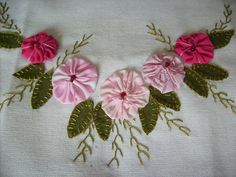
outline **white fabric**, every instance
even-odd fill
[[[89,156],[87,164],[80,161],[73,163],[72,159],[77,153],[76,148],[81,138],[68,139],[66,129],[69,117],[73,107],[60,104],[53,98],[39,110],[32,110],[30,104],[30,94],[26,93],[22,102],[17,102],[2,110],[0,120],[0,177],[50,177],[61,176],[102,177],[120,176],[129,177],[139,176],[152,177],[170,177],[174,176],[185,177],[231,177],[236,176],[236,117],[231,111],[226,109],[220,104],[215,104],[211,96],[207,100],[196,95],[184,85],[178,92],[180,98],[182,102],[182,110],[174,116],[183,118],[184,122],[192,131],[189,138],[174,128],[171,133],[163,122],[159,120],[155,131],[148,136],[142,136],[141,140],[150,147],[151,159],[141,166],[138,161],[134,147],[129,147],[127,132],[122,131],[126,140],[122,148],[124,152],[124,158],[120,160],[120,168],[113,167],[109,168],[105,165],[113,155],[111,148],[111,139],[107,142],[102,142],[96,134],[96,141],[93,147],[93,155]],[[93,97],[97,102],[99,98],[99,87],[110,74],[116,70],[128,67],[135,67],[140,70],[146,58],[156,51],[162,51],[163,45],[155,42],[152,37],[147,34],[146,24],[153,22],[157,25],[174,40],[183,33],[200,30],[204,28],[212,28],[222,15],[224,0],[170,0],[166,1],[148,0],[99,0],[67,0],[42,0],[38,1],[30,0],[9,0],[11,16],[22,30],[25,36],[30,36],[42,30],[54,35],[60,42],[60,54],[73,45],[76,40],[81,38],[84,33],[94,34],[89,45],[81,49],[81,55],[86,57],[99,66],[99,82]],[[14,89],[19,81],[11,76],[12,72],[29,63],[20,56],[20,49],[14,50],[0,49],[0,86],[1,100],[5,99],[2,94]],[[235,37],[226,48],[217,50],[215,54],[215,62],[228,69],[230,78],[218,84],[219,88],[229,93],[230,97],[236,99],[236,65],[235,54],[236,42]],[[236,1],[230,0],[226,2],[232,5],[233,15],[232,27],[236,28],[235,20],[236,14]],[[47,64],[47,68],[55,66],[55,62]]]

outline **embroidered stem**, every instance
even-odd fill
[[[148,146],[140,142],[134,134],[134,131],[136,131],[140,136],[142,132],[141,131],[139,128],[131,124],[133,123],[129,122],[131,121],[125,120],[123,122],[124,129],[127,129],[128,128],[130,136],[130,144],[132,147],[135,143],[136,144],[137,154],[139,160],[142,165],[144,164],[142,157],[142,154],[148,158],[149,159],[150,159],[149,148]]]
[[[9,17],[11,16],[7,13],[10,7],[7,4],[7,2],[4,3],[0,2],[0,23],[2,24],[2,28],[13,30],[15,30],[19,32],[20,34],[21,32],[21,31],[17,25],[15,23],[14,25],[14,20]]]
[[[12,92],[6,93],[8,96],[7,98],[0,103],[0,111],[1,111],[5,103],[8,106],[15,101],[14,100],[14,99],[17,95],[19,98],[19,100],[17,101],[21,102],[23,98],[25,90],[28,88],[29,88],[29,92],[31,92],[33,88],[33,83],[34,85],[35,80],[31,80],[29,81],[25,84],[21,84],[15,87],[16,91]]]
[[[114,139],[113,138],[112,147],[113,152],[114,150],[114,155],[112,159],[111,159],[107,165],[108,166],[110,166],[111,165],[113,161],[115,161],[117,165],[118,168],[119,166],[118,151],[123,158],[123,153],[119,145],[118,144],[117,139],[119,138],[122,143],[124,143],[124,141],[123,137],[120,133],[118,125],[115,121],[113,121],[112,130],[113,133],[115,133],[115,128],[116,130],[116,135]]]
[[[74,159],[73,161],[76,161],[81,155],[83,159],[83,162],[86,162],[87,158],[86,152],[88,151],[90,156],[92,153],[92,147],[87,143],[89,142],[87,142],[90,137],[91,140],[93,144],[94,142],[94,138],[92,133],[93,127],[92,129],[93,125],[90,124],[87,135],[84,138],[80,143],[77,148],[79,150],[81,149],[78,154]]]
[[[57,68],[61,63],[62,65],[64,63],[66,58],[69,56],[78,54],[81,51],[78,49],[88,44],[89,43],[88,41],[90,37],[91,39],[92,35],[92,34],[88,36],[85,35],[87,34],[84,34],[80,42],[78,41],[76,41],[74,45],[72,50],[66,49],[66,50],[62,59],[63,60],[61,60],[61,56],[60,55],[57,59]],[[60,64],[60,59],[61,61],[61,62]]]
[[[213,32],[219,30],[223,30],[228,27],[228,25],[232,20],[231,16],[232,14],[232,10],[230,9],[230,5],[226,5],[225,3],[224,8],[225,8],[223,12],[224,16],[224,20],[221,20],[220,18],[220,22],[216,23],[215,24],[215,28],[210,31]]]
[[[156,41],[158,41],[167,45],[167,48],[166,46],[165,50],[170,51],[174,50],[173,49],[173,47],[170,36],[168,35],[164,35],[162,31],[160,31],[162,30],[157,28],[157,30],[155,26],[152,22],[151,25],[146,25],[149,30],[148,33],[149,34],[154,36]]]
[[[189,136],[189,135],[191,131],[188,127],[181,125],[182,122],[183,124],[183,120],[178,118],[172,119],[169,118],[169,116],[173,115],[173,112],[171,111],[166,110],[166,108],[162,107],[160,107],[160,110],[159,117],[166,122],[167,125],[170,130],[172,129],[172,125],[173,125],[179,129],[181,131],[188,136]]]
[[[223,105],[224,105],[225,108],[230,108],[235,115],[236,113],[236,108],[235,101],[233,99],[229,98],[227,98],[228,96],[229,95],[225,92],[221,91],[217,92],[217,86],[213,84],[208,83],[209,91],[210,91],[212,95],[214,100],[216,103],[219,102]]]

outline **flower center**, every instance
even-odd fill
[[[195,46],[191,46],[190,50],[192,51],[192,52],[196,50],[196,47]]]
[[[169,67],[170,66],[170,62],[168,61],[167,60],[164,64],[165,67]]]
[[[126,96],[127,95],[126,92],[124,92],[124,91],[120,93],[121,100],[122,98],[123,100]]]
[[[76,79],[76,75],[71,75],[70,78],[70,82],[72,82]]]

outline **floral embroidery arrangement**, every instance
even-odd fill
[[[169,129],[173,127],[177,128],[186,135],[190,135],[190,129],[183,125],[183,120],[178,118],[170,118],[174,111],[180,111],[181,103],[175,92],[185,83],[189,88],[202,97],[208,97],[209,93],[213,96],[215,102],[221,102],[226,108],[230,108],[236,115],[236,106],[234,100],[228,97],[227,93],[221,91],[217,91],[217,87],[214,82],[226,79],[229,75],[225,69],[217,65],[213,64],[215,49],[225,47],[230,41],[234,33],[234,29],[228,29],[228,25],[231,21],[230,17],[232,13],[229,5],[225,5],[224,15],[224,19],[215,24],[215,28],[209,31],[183,35],[179,37],[173,46],[169,36],[164,35],[162,31],[156,28],[154,24],[147,25],[150,34],[158,41],[164,43],[166,47],[164,52],[155,54],[151,56],[145,61],[141,72],[131,69],[124,69],[117,71],[112,74],[105,80],[100,89],[101,102],[96,104],[89,98],[94,92],[99,75],[96,66],[82,57],[78,56],[81,47],[86,46],[92,35],[84,35],[80,42],[76,41],[72,49],[66,49],[64,56],[58,56],[56,60],[56,66],[48,70],[44,68],[46,63],[56,58],[59,47],[56,39],[52,36],[44,32],[39,33],[30,37],[24,38],[19,28],[10,17],[8,13],[9,8],[6,3],[0,3],[0,22],[4,31],[0,32],[0,47],[10,49],[21,48],[21,53],[23,58],[28,60],[31,63],[12,75],[22,81],[18,86],[16,86],[15,91],[7,93],[6,98],[0,104],[0,111],[4,105],[8,106],[18,97],[20,102],[23,99],[24,93],[27,89],[32,92],[31,105],[33,109],[38,109],[45,104],[53,95],[61,104],[71,104],[75,106],[70,116],[67,129],[69,139],[80,135],[81,140],[78,146],[78,154],[73,160],[77,160],[80,156],[85,163],[87,156],[92,154],[92,144],[95,140],[93,132],[95,129],[102,140],[108,140],[112,132],[112,148],[114,155],[108,163],[108,166],[115,162],[119,167],[119,157],[124,155],[120,144],[125,142],[120,130],[122,128],[128,132],[130,143],[137,151],[137,156],[141,164],[143,164],[143,158],[150,158],[149,150],[148,146],[142,143],[138,138],[144,131],[147,135],[153,131],[157,123],[158,119],[165,121]],[[142,127],[142,131],[133,122],[139,117]]]

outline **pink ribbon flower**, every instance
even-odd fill
[[[33,64],[45,63],[44,62],[45,60],[49,60],[54,58],[57,53],[58,47],[57,41],[51,36],[44,32],[40,32],[40,33],[25,39],[24,40],[21,45],[22,51],[22,56],[27,59]]]
[[[184,62],[189,64],[193,64],[197,63],[202,64],[208,63],[213,60],[214,54],[214,47],[210,39],[207,34],[201,33],[195,33],[191,35],[185,35],[178,38],[175,45],[175,50],[178,55],[183,58]]]
[[[175,54],[171,53],[165,54],[167,53],[163,53],[161,54],[157,54],[147,59],[143,66],[143,76],[145,81],[149,84],[156,88],[162,93],[167,93],[173,91],[175,91],[180,88],[183,82],[183,79],[185,75],[184,68],[184,66],[180,58],[175,55]]]
[[[106,80],[102,86],[101,89],[102,107],[106,114],[113,119],[130,119],[135,117],[138,113],[138,109],[143,107],[148,103],[150,94],[148,88],[145,86],[143,81],[140,75],[136,72],[132,70],[122,70],[114,73],[108,78]]]
[[[69,58],[66,63],[59,66],[55,71],[52,77],[53,92],[53,96],[62,103],[65,104],[77,104],[87,99],[94,91],[98,78],[97,69],[96,71],[96,66],[86,61],[81,58]]]

